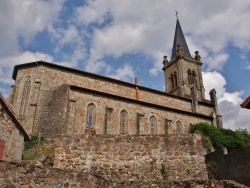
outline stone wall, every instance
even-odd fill
[[[29,101],[28,112],[23,115],[19,115],[19,118],[23,123],[28,134],[35,133],[42,131],[39,127],[58,125],[55,129],[60,135],[66,126],[68,131],[75,134],[85,134],[86,110],[86,104],[95,101],[96,105],[99,109],[98,122],[96,126],[96,133],[101,134],[105,133],[106,108],[109,108],[109,103],[114,110],[112,114],[114,122],[111,128],[106,131],[109,134],[119,134],[119,110],[126,109],[129,113],[134,111],[135,113],[131,115],[129,120],[130,134],[135,134],[137,131],[138,121],[137,113],[140,115],[146,114],[142,119],[145,123],[145,127],[141,134],[148,134],[147,126],[149,115],[155,114],[159,117],[157,134],[165,134],[165,119],[169,117],[173,125],[172,129],[174,132],[177,120],[181,122],[183,126],[183,133],[186,133],[190,124],[201,122],[216,123],[215,119],[213,119],[214,112],[214,107],[211,101],[199,102],[197,114],[192,112],[192,102],[190,98],[186,98],[175,96],[162,92],[139,86],[138,85],[140,103],[129,102],[130,99],[136,101],[136,95],[135,84],[128,83],[117,80],[75,70],[64,68],[48,63],[38,63],[38,65],[19,69],[17,73],[16,80],[11,97],[11,101],[13,105],[13,110],[18,114],[22,94],[22,90],[25,79],[30,75],[31,81],[31,91]],[[80,97],[68,96],[67,90],[59,89],[55,89],[67,84],[92,91],[86,94],[82,92]],[[54,133],[45,131],[50,136],[55,135]],[[103,93],[104,95],[95,94],[96,92]],[[123,100],[115,100],[118,97]],[[88,97],[91,101],[86,101]],[[141,104],[142,103],[146,104],[146,106]],[[112,106],[117,106],[114,109]]]
[[[32,67],[21,70],[19,70],[17,75],[15,87],[15,92],[18,93],[21,88],[20,86],[24,77],[30,74],[34,82],[37,79],[41,80],[41,89],[43,90],[53,88],[65,84],[73,85],[81,87],[95,90],[129,98],[134,99],[136,98],[135,90],[135,86],[136,85],[112,79],[104,79],[95,75],[90,74],[86,73],[78,74],[68,71],[63,71],[57,68],[44,66],[39,66],[35,68]],[[140,100],[179,109],[187,111],[191,111],[191,100],[169,95],[163,92],[159,92],[139,86]],[[210,114],[211,108],[210,111],[205,113],[208,115]]]
[[[45,135],[48,137],[55,137],[59,135],[67,133],[66,132],[66,124],[67,126],[66,112],[68,109],[68,86],[66,85],[62,85],[47,91],[41,91],[42,95],[40,95],[40,99],[37,111],[35,118],[36,122],[35,124],[36,126],[33,130],[33,132],[38,133],[40,130],[41,134],[41,135]]]
[[[75,90],[70,90],[69,95],[71,100],[68,114],[69,118],[68,119],[67,134],[71,135],[84,134],[87,128],[86,124],[87,114],[87,106],[91,103],[95,105],[95,122],[93,128],[97,134],[120,134],[120,114],[122,110],[126,110],[128,114],[126,132],[125,134],[131,134],[129,135],[140,134],[151,134],[150,121],[150,117],[153,116],[157,119],[155,130],[155,134],[159,135],[172,134],[176,134],[176,126],[177,122],[181,122],[181,133],[188,133],[188,131],[190,124],[194,124],[202,122],[212,123],[211,120],[207,120],[200,117],[194,116],[191,114],[186,114],[178,112],[174,112],[168,109],[165,109],[160,106],[154,106],[143,104],[139,104],[138,101],[125,101],[121,99],[110,96],[100,94],[91,92]],[[141,115],[139,120],[138,115]],[[137,127],[140,123],[140,128]]]
[[[83,172],[94,172],[107,179],[112,179],[115,181],[134,181],[139,180],[144,181],[148,181],[153,178],[155,181],[165,179],[172,181],[181,180],[190,180],[192,179],[207,180],[207,173],[204,158],[205,151],[202,147],[200,136],[185,134],[187,135],[169,135],[169,137],[163,136],[127,136],[105,135],[66,137],[58,138],[55,142],[57,146],[55,152],[54,168],[73,170]]]
[[[1,146],[3,150],[3,157],[2,159],[6,160],[21,159],[22,155],[24,141],[24,137],[17,127],[16,123],[14,122],[9,113],[7,113],[5,107],[0,102],[0,138],[2,142],[5,144]]]
[[[250,157],[249,159],[250,153],[250,146],[243,148],[228,154],[227,153],[226,149],[221,149],[206,155],[205,157],[208,171],[209,172],[209,176],[218,179],[228,179],[236,181],[244,184],[250,186]]]
[[[189,187],[192,188],[200,188],[198,187],[207,188],[215,187],[226,188],[246,188],[246,187],[230,181],[202,180],[198,179],[194,180],[179,180],[175,181],[163,180],[155,180],[153,176],[149,181],[143,181],[137,179],[133,181],[130,180],[116,181],[113,179],[106,179],[97,172],[86,172],[88,173],[74,171],[74,169],[70,170],[65,170],[53,168],[50,166],[44,166],[36,161],[24,161],[12,162],[0,161],[0,187],[33,188],[53,188],[57,187],[64,188],[72,187],[83,188],[146,188],[158,188],[162,187],[167,188],[185,188]]]

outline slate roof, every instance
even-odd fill
[[[173,45],[172,52],[171,60],[170,62],[174,61],[177,56],[177,45],[180,44],[183,50],[184,56],[184,57],[188,58],[193,59],[191,55],[187,44],[179,21],[177,18],[175,33]]]
[[[12,120],[15,124],[17,129],[19,129],[19,131],[23,134],[25,142],[26,141],[30,140],[30,137],[29,136],[24,129],[21,124],[17,119],[15,114],[11,108],[6,102],[3,97],[1,93],[0,94],[0,102],[4,108],[5,110],[8,114]]]

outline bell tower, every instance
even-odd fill
[[[164,56],[163,65],[163,70],[165,74],[165,88],[167,93],[169,93],[180,96],[193,98],[195,93],[196,100],[201,101],[205,99],[203,82],[202,78],[201,67],[202,65],[201,58],[198,51],[195,52],[195,56],[194,59],[191,55],[183,33],[178,17],[177,18],[173,46],[172,51],[172,55],[170,61],[168,61],[167,56]]]

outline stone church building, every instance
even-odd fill
[[[19,120],[28,134],[34,133],[36,134],[40,133],[45,136],[52,137],[63,135],[102,134],[154,135],[175,134],[183,134],[188,133],[189,125],[201,122],[206,122],[217,127],[222,127],[221,117],[218,113],[216,94],[214,89],[210,91],[210,100],[205,99],[204,89],[201,70],[202,63],[198,50],[193,58],[191,55],[178,19],[177,19],[171,59],[169,60],[164,55],[163,64],[163,69],[165,77],[165,85],[166,91],[162,92],[138,85],[136,81],[134,84],[70,68],[43,61],[38,61],[15,66],[12,77],[15,81],[9,100]]]

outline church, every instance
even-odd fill
[[[44,136],[53,138],[62,135],[106,134],[111,135],[154,135],[177,134],[188,134],[188,130],[191,125],[201,122],[205,122],[217,127],[222,127],[222,119],[218,112],[216,92],[213,88],[210,92],[210,100],[205,99],[205,91],[202,78],[201,66],[202,66],[201,58],[197,50],[192,57],[187,44],[179,21],[177,18],[171,58],[169,60],[165,55],[163,59],[163,70],[165,77],[165,92],[159,91],[138,85],[137,78],[134,84],[103,76],[66,67],[43,61],[39,61],[16,65],[14,68],[12,77],[15,81],[10,95],[9,102],[18,119],[21,123],[28,134],[40,134]]]

